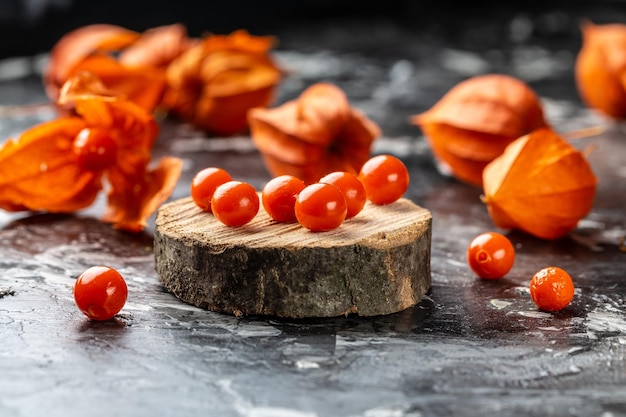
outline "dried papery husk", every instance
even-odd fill
[[[119,62],[127,66],[134,67],[152,67],[165,69],[170,63],[184,52],[199,42],[199,39],[193,39],[188,37],[187,28],[182,24],[178,23],[169,25],[155,27],[147,30],[133,43],[122,50],[119,55]]]
[[[247,112],[252,108],[269,106],[274,100],[277,88],[284,75],[282,70],[271,56],[271,50],[276,42],[276,38],[269,36],[254,36],[243,30],[238,30],[228,35],[209,35],[183,53],[169,64],[166,71],[168,86],[161,105],[172,114],[212,134],[229,136],[246,131],[248,127]]]
[[[51,51],[50,58],[43,74],[43,81],[47,94],[51,100],[56,101],[61,88],[75,70],[76,65],[96,52],[105,53],[115,51],[129,46],[140,37],[139,33],[119,26],[108,24],[94,24],[81,27],[67,33],[55,44]]]
[[[540,128],[512,142],[502,155],[493,160],[484,170],[483,175],[484,202],[495,225],[504,229],[517,229],[543,239],[557,239],[566,235],[575,228],[580,220],[588,214],[592,207],[597,185],[597,180],[590,165],[583,154],[549,128]]]
[[[90,206],[101,191],[106,191],[107,199],[103,220],[122,230],[137,232],[145,228],[151,215],[172,193],[182,170],[182,159],[171,157],[162,157],[156,164],[152,164],[151,149],[159,132],[155,117],[144,108],[106,88],[94,74],[87,72],[80,72],[68,80],[60,90],[59,102],[71,104],[75,111],[75,116],[60,117],[32,127],[24,132],[15,140],[7,140],[0,148],[0,209],[12,211],[23,211],[74,212]],[[75,146],[85,129],[95,129],[110,138],[113,157],[104,167],[92,160],[85,163]]]
[[[456,85],[433,106],[427,111],[411,118],[411,122],[421,128],[436,158],[450,169],[451,173],[459,180],[477,186],[482,186],[482,172],[485,166],[502,153],[510,142],[540,127],[547,126],[539,98],[527,84],[520,80],[511,76],[496,74],[487,74],[468,79]]]
[[[103,55],[94,55],[86,58],[75,66],[71,74],[72,77],[84,72],[89,72],[97,76],[106,87],[126,97],[133,102],[150,112],[154,111],[160,103],[165,87],[165,76],[162,70],[151,67],[127,67],[121,64],[115,59],[109,56]]]
[[[262,155],[267,168],[273,176],[286,175],[293,175],[308,183],[316,182],[323,176],[333,171],[343,171],[357,173],[370,156],[372,143],[380,134],[380,128],[361,111],[351,107],[349,102],[343,91],[336,86],[328,83],[318,83],[309,87],[297,98],[274,108],[258,108],[250,110],[248,117],[252,139]]]
[[[583,42],[575,63],[575,78],[577,87],[582,100],[590,107],[614,119],[626,119],[626,24],[616,24],[596,25],[590,22],[585,22],[581,27]]]
[[[75,212],[92,204],[101,188],[100,177],[93,172],[82,170],[75,161],[75,156],[72,150],[72,144],[76,136],[87,124],[78,117],[63,117],[55,120],[45,122],[28,129],[15,139],[8,139],[0,148],[0,208],[9,211],[24,211],[29,210],[55,212]]]
[[[186,27],[181,24],[159,26],[140,33],[111,24],[93,24],[78,28],[64,35],[53,47],[50,59],[44,73],[43,81],[48,95],[53,101],[58,99],[61,87],[68,80],[80,72],[89,71],[93,73],[108,87],[149,111],[154,111],[160,104],[166,88],[166,80],[165,71],[168,65],[180,55],[197,43],[198,40],[188,38]]]

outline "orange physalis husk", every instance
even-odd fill
[[[581,26],[583,41],[582,46],[578,54],[575,66],[575,76],[577,88],[582,99],[589,107],[599,111],[612,118],[621,120],[626,118],[626,24],[615,24],[597,25],[587,22]]]
[[[86,58],[77,65],[71,74],[74,75],[80,72],[90,72],[96,75],[107,88],[121,95],[148,111],[152,111],[157,107],[161,100],[165,89],[165,79],[163,71],[148,67],[128,67],[121,64],[112,57],[101,55],[95,55]]]
[[[76,136],[86,125],[84,121],[77,117],[65,117],[56,120],[40,124],[22,133],[16,140],[10,139],[0,148],[0,208],[9,211],[22,211],[26,210],[56,212],[73,212],[91,205],[102,187],[100,174],[94,172],[81,170],[76,162],[76,158],[72,150],[72,145]]]
[[[210,35],[178,57],[167,68],[168,88],[162,105],[173,114],[212,134],[231,135],[245,131],[248,127],[246,116],[248,110],[255,107],[266,107],[274,100],[275,90],[283,75],[282,71],[274,62],[269,54],[275,38],[252,36],[240,29],[229,35]]]
[[[181,172],[182,162],[175,158],[163,158],[155,169],[149,169],[151,149],[159,130],[153,116],[141,107],[108,90],[90,73],[79,73],[65,84],[60,94],[61,103],[73,102],[77,116],[62,117],[36,126],[26,131],[15,141],[8,141],[0,150],[0,207],[7,210],[31,210],[55,212],[74,212],[90,205],[107,182],[107,208],[103,220],[114,223],[115,227],[130,231],[141,231],[152,213],[170,195]],[[116,156],[109,166],[98,168],[81,165],[73,147],[79,133],[85,128],[105,130],[114,142]]]
[[[103,24],[95,24],[79,28],[65,34],[54,46],[51,51],[50,58],[44,73],[44,84],[49,97],[56,101],[61,87],[69,77],[76,64],[97,51],[114,51],[127,46],[136,40],[140,35],[136,32],[114,25]]]
[[[58,101],[60,88],[69,78],[81,71],[88,71],[96,74],[107,88],[125,96],[149,111],[153,111],[160,102],[165,88],[165,76],[163,70],[149,65],[134,65],[121,63],[113,55],[119,51],[130,46],[141,38],[141,34],[114,25],[102,24],[95,24],[82,27],[66,34],[56,43],[51,52],[50,59],[44,73],[43,82],[50,100]]]
[[[181,24],[173,24],[153,28],[143,32],[139,38],[133,43],[121,51],[119,57],[119,62],[130,67],[149,67],[165,69],[172,61],[184,52],[197,43],[197,41],[188,37],[187,30],[185,26]]]
[[[111,187],[107,194],[108,198],[106,211],[101,220],[114,224],[116,228],[137,232],[143,230],[147,224],[147,220],[158,207],[169,198],[175,187],[182,169],[182,161],[174,157],[164,157],[159,160],[157,167],[151,168],[147,167],[141,176],[133,176],[129,182],[129,177],[125,177],[123,170],[112,170],[107,177]]]
[[[253,108],[248,115],[252,139],[263,156],[267,168],[273,176],[288,174],[293,175],[308,183],[316,182],[323,176],[333,171],[345,171],[357,173],[370,156],[372,143],[381,133],[379,127],[360,111],[351,107],[343,91],[334,85],[326,83],[318,83],[311,86],[302,93],[299,98],[272,109]]]
[[[596,190],[597,180],[585,156],[549,128],[540,128],[512,142],[501,155],[488,164],[483,173],[484,199],[494,224],[502,229],[517,229],[543,239],[555,239],[565,236],[576,227],[579,221],[591,210]]]
[[[482,185],[482,171],[487,164],[502,153],[509,143],[533,130],[547,125],[539,99],[529,86],[519,79],[509,76],[497,74],[489,74],[470,78],[456,85],[426,112],[414,116],[410,119],[413,124],[420,126],[437,160],[449,169],[454,177],[462,181],[477,186]]]

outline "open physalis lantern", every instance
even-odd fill
[[[501,74],[486,74],[467,79],[454,86],[433,106],[425,112],[411,117],[411,122],[421,128],[438,162],[449,170],[454,177],[466,183],[478,186],[482,186],[482,171],[487,164],[502,153],[509,143],[533,130],[547,125],[539,98],[527,84],[517,78]]]

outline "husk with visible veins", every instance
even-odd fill
[[[507,229],[519,229],[540,238],[549,239],[556,239],[566,235],[577,226],[579,220],[588,214],[592,207],[597,184],[597,180],[585,156],[549,128],[541,128],[511,143],[502,155],[491,162],[483,171],[484,200],[495,225]]]

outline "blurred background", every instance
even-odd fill
[[[354,106],[363,110],[378,122],[389,137],[414,137],[418,130],[406,122],[409,116],[425,110],[453,85],[471,76],[491,72],[510,74],[524,80],[541,95],[551,119],[574,130],[573,120],[587,124],[578,114],[585,109],[577,93],[573,70],[581,42],[581,23],[586,20],[597,24],[626,23],[626,0],[544,0],[540,2],[520,1],[386,0],[374,2],[359,0],[305,0],[231,1],[153,0],[146,2],[127,0],[0,0],[0,106],[17,106],[48,101],[42,90],[41,74],[46,64],[49,51],[62,36],[74,29],[94,23],[110,23],[140,32],[161,25],[183,23],[193,38],[209,33],[225,34],[244,28],[254,35],[273,35],[277,41],[274,54],[290,75],[281,83],[276,103],[295,97],[306,87],[317,81],[332,81],[346,92]],[[0,109],[0,115],[13,115],[21,109]],[[0,139],[16,133],[0,128]],[[51,117],[51,113],[43,113],[37,117]]]
[[[0,0],[0,57],[25,56],[48,51],[61,36],[72,29],[91,23],[112,23],[140,31],[156,26],[178,22],[184,23],[193,37],[208,32],[223,34],[242,27],[255,34],[282,34],[295,28],[309,30],[308,34],[314,37],[316,25],[335,25],[349,29],[349,22],[368,20],[385,21],[407,30],[451,38],[463,33],[461,41],[469,45],[487,42],[519,41],[532,36],[578,36],[578,27],[581,19],[588,18],[600,23],[626,19],[626,0],[545,0],[540,2],[508,1],[396,0],[369,2],[353,0],[314,0],[300,1],[280,0],[258,1],[188,1],[154,0],[147,2],[120,0],[93,1],[87,0]],[[465,28],[470,24],[476,30],[468,37]]]

